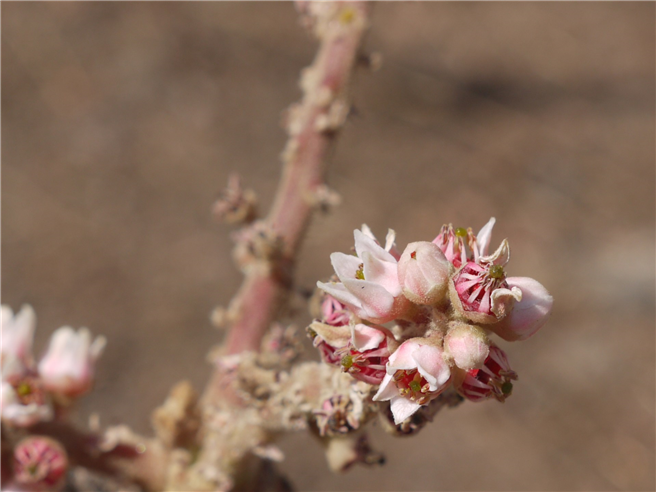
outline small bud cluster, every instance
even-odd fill
[[[509,366],[507,355],[489,339],[493,334],[507,341],[525,340],[534,334],[546,321],[551,311],[553,300],[544,287],[535,280],[524,277],[508,277],[505,270],[510,258],[509,242],[505,239],[494,253],[488,254],[494,217],[475,235],[472,230],[445,225],[433,242],[412,242],[400,255],[395,245],[395,233],[390,230],[383,247],[367,227],[355,231],[355,254],[332,253],[331,261],[339,281],[317,284],[324,293],[321,317],[307,328],[324,362],[337,366],[358,380],[378,388],[373,401],[389,401],[395,424],[400,424],[452,386],[467,400],[480,401],[491,398],[503,401],[510,395],[516,375]]]

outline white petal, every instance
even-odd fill
[[[359,230],[354,230],[355,247],[357,256],[361,258],[363,253],[367,251],[380,260],[395,263],[396,261],[394,257],[377,243],[376,241]]]
[[[394,297],[382,286],[366,280],[344,280],[343,284],[359,301],[362,308],[366,313],[366,317],[372,321],[382,323],[393,320],[393,315]]]
[[[505,317],[513,308],[516,302],[520,302],[522,299],[522,292],[518,287],[514,286],[511,289],[501,288],[494,290],[491,295],[491,312],[495,314],[498,319]]]
[[[352,255],[348,255],[340,252],[330,254],[331,263],[337,275],[342,281],[345,279],[352,279],[356,278],[356,273],[359,269],[362,263],[361,259]]]
[[[482,263],[491,263],[497,265],[505,266],[509,262],[510,258],[510,250],[508,240],[504,239],[493,255],[486,256],[481,256],[479,260]]]
[[[344,304],[357,310],[362,308],[362,305],[359,299],[346,289],[343,283],[330,282],[330,283],[317,282],[317,286],[325,292]]]
[[[495,224],[496,220],[493,216],[484,227],[481,228],[476,237],[479,249],[480,256],[486,256],[488,253],[489,246],[491,239],[492,230]]]
[[[381,383],[378,391],[371,400],[376,401],[386,401],[398,395],[398,390],[395,384],[392,379],[394,374],[386,374],[386,375]]]
[[[362,224],[361,229],[362,233],[369,237],[375,241],[376,241],[376,239],[373,233],[367,224]]]
[[[400,396],[395,397],[397,398],[392,398],[391,403],[391,410],[394,417],[394,421],[396,425],[401,424],[405,420],[414,414],[422,406],[417,403]]]
[[[388,229],[388,232],[386,236],[385,250],[389,252],[390,252],[395,245],[395,238],[396,234],[394,230],[392,229]]]

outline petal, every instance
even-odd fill
[[[480,256],[486,256],[488,253],[489,246],[491,239],[492,230],[495,224],[496,220],[493,216],[484,227],[483,226],[476,236]]]
[[[363,253],[367,251],[380,260],[395,263],[396,261],[392,255],[379,245],[376,241],[359,230],[354,230],[355,248],[357,256],[361,258]]]
[[[510,258],[510,250],[508,240],[504,239],[494,254],[487,256],[481,256],[479,259],[479,263],[491,263],[497,265],[505,266],[509,262]]]
[[[388,229],[388,232],[386,236],[385,248],[384,249],[389,252],[395,247],[395,240],[396,234],[394,230],[392,229]]]
[[[428,381],[431,391],[435,391],[442,387],[450,378],[450,371],[449,367],[442,356],[443,352],[437,347],[430,345],[421,345],[418,349],[413,352],[412,356],[415,360],[419,373]]]
[[[351,337],[351,332],[347,326],[334,326],[319,322],[314,322],[308,327],[311,329],[325,342],[330,346],[337,349],[347,346]]]
[[[521,288],[522,296],[521,301],[517,302],[511,312],[498,323],[489,326],[495,333],[505,340],[510,341],[518,341],[527,339],[537,332],[546,322],[551,312],[553,304],[553,299],[544,286],[532,278],[522,277],[508,277],[507,281],[509,286]]]
[[[491,295],[491,306],[490,311],[499,319],[504,318],[508,313],[512,311],[514,305],[522,300],[523,293],[518,287],[514,286],[511,289],[501,288],[494,290]]]
[[[390,407],[394,418],[394,422],[397,426],[414,414],[422,406],[417,403],[400,396],[395,397],[397,398],[392,398]]]
[[[348,255],[340,252],[330,254],[331,263],[338,277],[343,281],[346,279],[352,279],[356,278],[356,273],[359,269],[362,263],[361,259],[352,255]]]
[[[401,369],[405,370],[417,368],[417,363],[412,354],[420,347],[419,343],[412,339],[403,342],[395,352],[391,354],[386,369],[388,374],[393,373]]]
[[[386,401],[398,395],[398,390],[395,384],[392,379],[394,374],[386,374],[383,380],[380,385],[379,389],[372,399],[374,401]]]
[[[365,280],[373,282],[382,286],[395,297],[401,293],[401,287],[399,282],[396,262],[392,263],[386,261],[382,261],[367,251],[362,254],[363,268],[363,272]]]
[[[372,321],[382,323],[389,321],[395,318],[393,309],[394,305],[394,297],[385,288],[378,284],[365,280],[344,280],[343,284],[358,300],[366,316],[363,316]],[[334,293],[330,292],[330,294],[339,299]]]
[[[339,301],[357,311],[361,309],[362,305],[359,299],[346,289],[343,283],[330,282],[330,283],[317,282],[317,287],[332,296]]]
[[[375,328],[362,324],[357,324],[351,327],[351,337],[353,345],[359,351],[363,351],[376,349],[384,341],[386,337],[385,333]]]

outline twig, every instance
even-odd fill
[[[295,258],[313,211],[320,202],[320,192],[325,193],[324,177],[328,153],[337,133],[345,122],[350,106],[347,91],[358,59],[360,46],[367,28],[371,5],[366,2],[307,2],[301,7],[306,9],[321,44],[313,64],[303,71],[301,82],[303,97],[300,103],[290,108],[287,126],[289,137],[283,156],[284,165],[283,174],[271,211],[265,222],[265,228],[279,241],[280,249],[276,257],[262,260],[248,269],[243,283],[230,307],[231,317],[234,321],[225,343],[226,353],[233,354],[248,350],[258,350],[262,338],[287,298],[291,286]]]

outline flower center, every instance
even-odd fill
[[[32,376],[26,376],[11,385],[13,386],[19,401],[23,405],[27,405],[32,403],[41,404],[45,403],[45,394],[40,384],[39,380]]]
[[[358,269],[355,274],[355,278],[361,280],[365,280],[365,278],[363,270],[363,264],[360,264]]]
[[[430,400],[430,385],[423,376],[419,373],[417,369],[413,369],[409,370],[397,370],[393,377],[400,394],[405,397],[422,405],[426,403]]]

